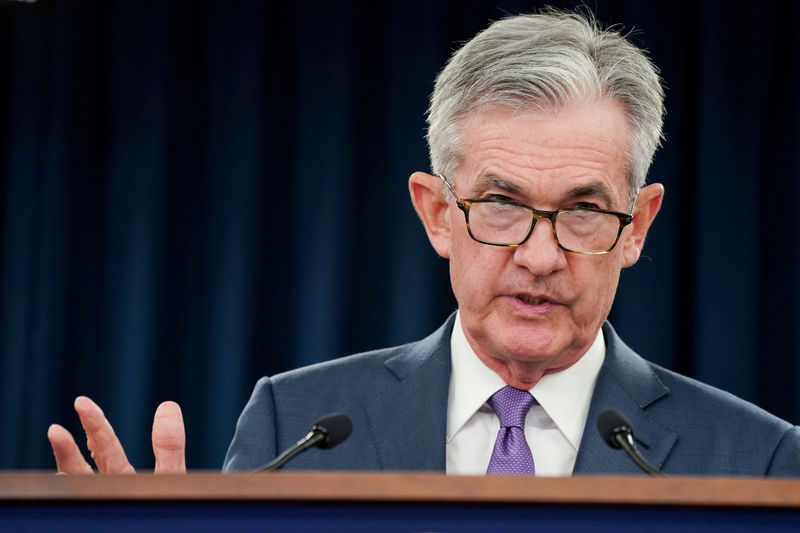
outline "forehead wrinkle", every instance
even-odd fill
[[[587,168],[594,170],[604,170],[608,164],[609,151],[601,148],[597,148],[589,145],[581,145],[569,144],[561,146],[547,146],[534,143],[526,142],[535,146],[535,150],[524,151],[516,150],[505,145],[486,147],[476,150],[482,152],[483,158],[489,160],[496,159],[502,161],[509,162],[515,159],[522,159],[526,161],[526,167],[540,171],[561,170],[572,167]],[[617,155],[622,159],[622,154]]]
[[[596,170],[601,170],[607,167],[609,162],[608,159],[609,152],[605,150],[586,146],[574,146],[551,148],[542,154],[538,154],[534,156],[530,156],[531,163],[535,163],[535,167],[541,170],[553,170],[564,169],[572,167],[589,168]]]

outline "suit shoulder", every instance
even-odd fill
[[[621,340],[609,323],[605,323],[604,330],[607,346],[606,366],[622,387],[641,408],[646,408],[650,414],[676,429],[692,429],[698,431],[715,431],[729,436],[733,435],[732,431],[740,430],[749,435],[760,434],[773,442],[794,426],[747,401],[728,392],[665,368],[644,359]]]
[[[312,380],[320,378],[331,379],[341,376],[350,378],[356,375],[366,373],[372,375],[383,371],[387,361],[395,357],[407,353],[417,343],[411,343],[403,345],[358,353],[294,369],[272,376],[271,381],[275,384],[292,383],[305,380]]]
[[[702,420],[704,424],[711,425],[725,424],[748,429],[748,433],[757,430],[783,433],[794,427],[790,423],[747,401],[733,394],[697,380],[648,362],[653,371],[671,392],[669,396],[685,414],[685,418]]]
[[[352,385],[359,382],[367,384],[368,388],[380,387],[380,379],[403,380],[408,376],[419,371],[429,371],[435,368],[449,371],[450,358],[449,347],[449,336],[454,319],[454,314],[439,328],[428,336],[420,340],[402,345],[354,354],[306,366],[276,375],[270,379],[275,386],[290,385],[295,386],[326,381],[329,387],[339,383]]]

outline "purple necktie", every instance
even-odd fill
[[[487,402],[497,415],[500,421],[500,428],[486,474],[505,475],[535,475],[534,461],[524,433],[525,419],[530,407],[537,402],[528,391],[521,390],[506,386],[494,394]]]

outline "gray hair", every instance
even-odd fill
[[[437,78],[427,115],[430,158],[433,172],[451,179],[463,153],[460,135],[461,125],[471,112],[486,105],[495,104],[522,110],[542,111],[562,108],[571,101],[603,97],[610,97],[623,105],[631,128],[627,157],[627,169],[630,186],[629,200],[632,206],[639,189],[644,185],[648,170],[662,137],[664,95],[657,68],[643,51],[626,40],[618,31],[601,29],[592,15],[560,12],[552,9],[542,13],[514,16],[493,23],[455,52]]]

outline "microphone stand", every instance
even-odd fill
[[[282,453],[270,462],[253,473],[276,470],[281,468],[295,456],[311,447],[315,446],[326,437],[326,433],[315,428],[293,446]]]
[[[643,471],[652,476],[657,477],[666,477],[664,473],[654,467],[641,456],[635,446],[631,433],[627,433],[623,431],[616,431],[611,437],[625,452]]]

